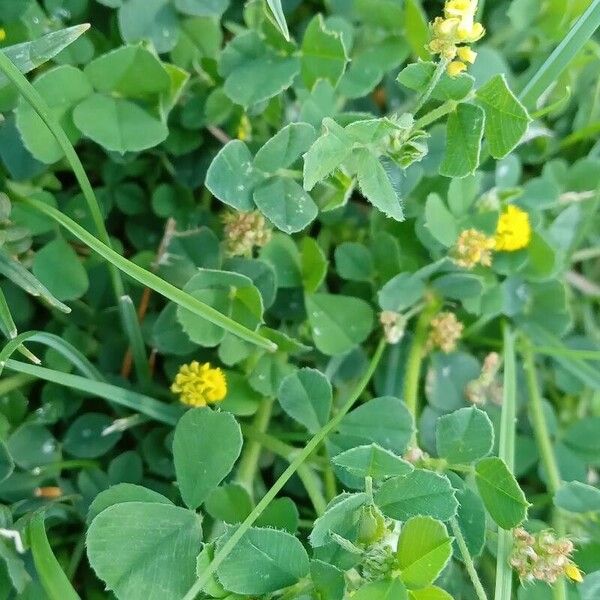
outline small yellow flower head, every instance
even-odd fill
[[[528,213],[513,205],[509,205],[501,215],[497,225],[495,241],[497,251],[505,251],[509,252],[521,250],[529,245],[532,232]]]
[[[228,254],[232,256],[251,256],[254,247],[263,247],[270,241],[272,232],[266,221],[265,217],[257,211],[245,213],[231,212],[225,214],[223,218],[225,225],[225,234]]]
[[[431,320],[431,327],[427,344],[427,348],[431,350],[437,347],[445,353],[450,353],[455,350],[458,341],[462,335],[464,325],[459,321],[454,313],[448,312],[441,312]]]
[[[477,265],[490,266],[492,258],[492,251],[495,247],[495,240],[475,229],[468,229],[461,232],[455,246],[452,251],[452,258],[454,263],[459,266],[468,269],[472,269]]]
[[[2,28],[0,28],[0,42],[2,42],[6,40],[7,34],[6,36],[6,31]]]
[[[521,528],[516,528],[513,533],[514,537],[514,544],[510,560],[511,565],[517,572],[522,581],[540,580],[552,585],[563,575],[574,581],[581,582],[583,578],[581,573],[577,566],[572,562],[571,557],[574,547],[572,542],[566,538],[557,538],[553,532],[548,530],[532,534],[527,532]]]
[[[247,115],[243,114],[238,125],[237,134],[237,139],[244,141],[251,139],[252,135],[252,125]]]
[[[170,389],[173,393],[178,394],[181,402],[187,405],[197,407],[202,407],[222,401],[225,397],[227,392],[227,384],[225,376],[223,372],[220,368],[212,368],[209,362],[201,364],[195,360],[190,363],[182,365],[178,372]]]
[[[440,55],[443,59],[450,61],[447,68],[447,72],[451,77],[455,77],[467,69],[467,64],[473,64],[478,54],[467,47],[484,36],[485,30],[481,23],[475,21],[478,0],[446,0],[444,8],[444,17],[437,17],[431,25],[432,39],[429,45],[429,49],[432,53]],[[459,60],[454,60],[458,54]]]

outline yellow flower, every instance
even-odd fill
[[[521,250],[529,245],[531,238],[531,227],[528,213],[513,205],[509,205],[501,215],[497,225],[495,241],[496,243],[496,250],[509,252]]]
[[[461,61],[463,61],[466,63],[472,64],[476,61],[477,53],[467,46],[464,46],[457,49],[457,54]]]
[[[196,407],[201,407],[222,401],[225,397],[227,392],[227,384],[225,376],[223,372],[220,368],[212,368],[209,362],[201,364],[195,360],[190,363],[182,365],[178,372],[170,389],[173,393],[178,394],[181,402],[188,405]]]
[[[468,229],[462,231],[451,253],[453,262],[459,266],[464,268],[471,269],[477,265],[490,266],[492,258],[491,252],[495,247],[495,239],[487,236],[483,233],[475,229]]]
[[[581,572],[577,566],[573,563],[569,563],[564,570],[565,575],[570,579],[578,583],[583,582],[583,577]]]
[[[460,61],[453,61],[449,63],[447,68],[447,72],[451,77],[455,77],[467,69],[466,64]]]

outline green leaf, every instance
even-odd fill
[[[564,483],[556,493],[554,499],[554,504],[562,509],[572,513],[584,513],[600,511],[600,491],[598,488],[576,481]]]
[[[369,445],[357,446],[339,454],[331,460],[335,465],[344,469],[354,476],[361,478],[370,477],[375,481],[380,481],[391,477],[404,475],[413,470],[412,465],[392,452],[374,443]]]
[[[432,93],[432,97],[437,100],[444,101],[452,100],[457,101],[463,100],[469,93],[473,87],[474,81],[473,77],[465,73],[463,73],[455,77],[451,77],[444,73]],[[410,64],[403,69],[398,76],[397,81],[409,89],[422,93],[428,85],[431,80],[437,66],[432,62],[418,62]]]
[[[179,32],[179,25],[176,11],[169,0],[125,0],[118,13],[118,21],[122,39],[128,43],[137,43],[141,41],[151,41],[159,54],[171,51],[176,44]]]
[[[475,407],[461,409],[450,414],[440,417],[437,422],[436,433],[436,443],[438,454],[453,464],[470,463],[486,456],[491,452],[494,441],[494,433],[492,424],[486,413]]]
[[[400,569],[402,581],[410,589],[420,589],[432,584],[437,578],[448,562],[452,554],[452,543],[444,524],[430,517],[417,516],[410,519],[402,526],[398,543],[395,559],[395,565]]]
[[[114,431],[106,435],[103,433],[106,428],[113,424],[113,420],[108,416],[100,413],[88,412],[79,416],[72,422],[64,435],[63,442],[63,449],[68,453],[79,458],[95,458],[103,455],[116,445],[121,437],[120,432]]]
[[[410,600],[453,600],[453,597],[447,592],[441,588],[434,586],[430,586],[419,590],[410,590],[409,595]]]
[[[300,61],[296,56],[283,56],[267,45],[256,32],[251,31],[234,38],[222,51],[219,72],[225,79],[224,89],[227,95],[236,103],[246,107],[265,101],[286,89],[291,85],[300,68]]]
[[[524,107],[509,89],[504,75],[496,75],[483,86],[477,90],[476,95],[486,114],[485,127],[486,138],[491,155],[497,159],[503,158],[515,148],[526,132],[531,119]]]
[[[476,466],[476,481],[478,490],[488,512],[495,522],[504,529],[510,529],[515,527],[525,520],[529,505],[522,490],[504,462],[500,458],[494,457],[482,459]]]
[[[353,600],[408,600],[408,594],[406,588],[400,579],[397,578],[393,579],[385,579],[366,584],[357,590],[352,597]]]
[[[315,520],[309,539],[311,545],[316,548],[326,545],[332,541],[331,533],[339,535],[348,539],[356,535],[358,531],[358,524],[362,513],[361,509],[368,504],[368,496],[364,493],[349,494],[345,493],[340,495],[332,500],[327,507],[325,513]]]
[[[287,414],[307,428],[311,433],[315,433],[329,421],[332,401],[332,388],[327,378],[319,370],[308,368],[302,368],[286,377],[280,385],[277,395],[280,404]]]
[[[352,143],[350,138],[343,128],[330,118],[325,118],[323,122],[324,132],[315,142],[304,156],[304,190],[311,191],[315,185],[333,172],[343,161],[349,157],[352,151]]]
[[[195,581],[196,558],[202,543],[202,532],[199,516],[189,510],[163,503],[128,502],[111,506],[96,516],[88,530],[86,538],[87,557],[96,574],[117,597],[129,600],[180,600]]]
[[[221,17],[221,16],[229,6],[229,0],[175,0],[175,7],[181,12],[188,15],[202,17],[212,16],[215,17]]]
[[[305,32],[301,49],[302,53],[301,74],[306,87],[311,90],[318,80],[324,79],[328,81],[335,87],[344,73],[347,60],[346,51],[341,36],[338,32],[328,30],[321,14],[317,14],[310,22]]]
[[[128,502],[161,503],[170,505],[174,504],[168,498],[157,492],[139,485],[128,483],[120,483],[100,492],[93,500],[88,510],[86,521],[88,525],[92,522],[94,518],[106,509],[111,506]]]
[[[90,28],[90,24],[82,24],[52,32],[38,39],[2,48],[1,50],[14,64],[22,73],[27,73],[38,67],[51,59],[71,44]],[[0,71],[0,86],[4,86],[8,81],[6,75]]]
[[[207,172],[206,179],[206,186],[212,194],[228,205],[240,211],[251,211],[254,207],[252,194],[256,186],[264,177],[255,170],[251,153],[244,142],[237,140],[232,140],[222,148],[212,162]]]
[[[430,30],[427,16],[422,6],[421,0],[405,0],[405,12],[404,16],[405,28],[405,35],[407,40],[410,44],[413,55],[422,60],[430,59],[431,55],[427,48],[427,44],[430,38]]]
[[[192,509],[198,508],[208,496],[230,472],[239,456],[243,442],[239,425],[231,413],[216,412],[208,408],[191,409],[184,414],[176,426],[173,443],[173,451],[176,475],[181,495],[187,506]]]
[[[289,31],[281,3],[281,0],[267,0],[267,3],[280,30],[286,40],[289,41],[290,39]]]
[[[305,237],[301,243],[301,253],[302,283],[306,293],[312,293],[316,292],[323,282],[327,274],[328,262],[324,252],[318,242],[313,237]]]
[[[447,126],[447,134],[445,156],[440,168],[440,174],[449,177],[461,178],[473,174],[479,165],[485,118],[485,112],[478,106],[467,103],[461,103],[449,116]]]
[[[68,65],[62,65],[47,71],[35,80],[33,86],[47,103],[53,115],[60,123],[71,143],[76,143],[81,136],[73,121],[73,108],[92,93],[92,88],[83,72],[76,68]],[[25,145],[35,158],[45,163],[51,164],[62,158],[64,154],[62,149],[51,132],[34,109],[25,99],[21,96],[16,112],[16,123]]]
[[[101,94],[93,94],[76,107],[73,114],[75,124],[82,133],[108,150],[123,154],[127,152],[138,152],[156,146],[166,139],[168,132],[167,125],[138,105],[122,98],[111,97]]]
[[[88,275],[79,258],[71,246],[60,237],[42,247],[35,255],[32,271],[41,283],[57,298],[62,301],[78,299],[85,294],[89,285]]]
[[[254,193],[254,201],[259,210],[279,229],[289,234],[303,230],[315,219],[318,213],[318,208],[308,193],[295,180],[279,177],[275,177],[258,186]]]
[[[270,241],[261,251],[260,258],[271,265],[275,271],[277,284],[278,288],[293,288],[302,286],[301,258],[296,245],[294,241],[291,237],[281,233],[275,233]]]
[[[30,522],[29,529],[29,536],[35,567],[43,587],[50,600],[80,600],[80,598],[72,586],[53,553],[46,534],[43,512],[39,512],[33,516]]]
[[[306,295],[306,307],[314,341],[318,349],[325,354],[331,356],[345,353],[365,340],[371,331],[373,326],[374,316],[371,307],[363,300],[348,296],[318,293]]]
[[[256,154],[254,161],[254,167],[264,172],[273,174],[280,169],[287,169],[300,158],[302,154],[306,152],[314,142],[316,138],[316,133],[314,127],[307,123],[291,123],[283,128],[260,148]]]
[[[372,255],[368,248],[362,244],[355,242],[345,242],[336,247],[335,254],[336,269],[340,277],[352,281],[371,281],[375,274],[375,267]]]
[[[425,225],[434,238],[446,247],[452,246],[455,242],[458,236],[458,226],[454,217],[450,212],[438,194],[432,193],[427,198],[425,209]]]
[[[378,301],[381,308],[385,310],[400,312],[414,305],[422,298],[426,288],[424,282],[418,277],[410,273],[400,273],[388,281],[378,293]]]
[[[376,155],[366,149],[359,149],[355,151],[358,167],[358,181],[361,192],[367,199],[370,203],[387,216],[399,221],[404,221],[404,215],[400,197],[394,188],[391,180],[383,165]]]
[[[456,514],[458,506],[454,491],[447,477],[431,472],[420,469],[416,469],[405,475],[390,479],[383,483],[375,495],[375,502],[386,516],[399,520],[404,521],[413,516],[426,515],[445,522]]]
[[[142,97],[167,91],[170,85],[169,75],[159,60],[150,52],[141,46],[124,46],[102,55],[91,62],[85,68],[85,73],[93,86],[98,92],[114,93],[127,97]]]
[[[297,538],[283,531],[253,527],[248,529],[232,551],[217,569],[216,573],[219,581],[229,591],[245,595],[268,594],[295,584],[309,572],[309,560],[305,549]],[[217,541],[217,553],[223,546],[235,529],[228,532]]]
[[[246,488],[239,484],[233,483],[229,484],[225,484],[213,490],[205,501],[205,511],[213,518],[229,524],[236,524],[241,522],[249,515],[253,508],[252,500]]]
[[[310,573],[313,585],[320,600],[343,600],[346,585],[344,571],[328,563],[318,560],[312,560],[310,566]]]

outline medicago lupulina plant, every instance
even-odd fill
[[[599,395],[598,256],[599,157],[597,83],[600,63],[592,37],[600,21],[600,2],[361,0],[250,0],[27,0],[0,3],[0,106],[5,116],[0,128],[0,327],[8,340],[0,352],[0,598],[159,600],[394,600],[596,598],[600,584]]]

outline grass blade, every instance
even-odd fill
[[[144,342],[136,310],[130,295],[125,295],[120,300],[119,305],[123,321],[130,344],[131,354],[138,379],[143,385],[149,384],[151,377],[148,359]]]
[[[56,209],[36,200],[29,198],[23,198],[22,201],[30,205],[53,219],[85,244],[116,267],[132,278],[186,309],[246,341],[250,342],[269,351],[277,350],[276,344],[236,322],[216,310],[143,268],[128,260],[97,239],[74,221]]]
[[[4,367],[15,372],[29,375],[73,389],[83,393],[102,398],[110,402],[130,409],[135,412],[143,414],[157,421],[170,425],[175,425],[184,410],[182,406],[160,402],[153,398],[110,384],[99,381],[94,381],[83,377],[20,362],[8,358]]]
[[[593,0],[588,8],[576,22],[560,44],[545,61],[541,67],[528,82],[518,97],[524,105],[530,108],[534,107],[541,95],[555,82],[559,76],[589,40],[600,25],[600,0]]]
[[[29,524],[29,529],[31,548],[35,565],[41,584],[50,600],[80,600],[80,598],[72,586],[53,553],[47,537],[44,522],[44,512],[39,512],[34,515]]]
[[[0,326],[2,330],[6,337],[10,339],[16,337],[18,332],[12,316],[4,294],[0,288]]]
[[[287,41],[291,40],[290,39],[289,31],[281,3],[281,0],[267,0],[267,3],[271,11],[275,21],[281,32]]]
[[[51,59],[76,40],[91,27],[89,24],[82,24],[50,33],[36,40],[22,43],[4,48],[0,51],[8,57],[22,73],[27,73]],[[4,74],[0,73],[0,87],[6,84],[10,81]]]
[[[505,323],[504,330],[504,345],[503,360],[504,364],[503,399],[500,430],[499,449],[499,456],[506,464],[511,472],[514,472],[515,452],[516,387],[516,367],[514,334]],[[513,543],[511,530],[498,529],[498,539],[496,577],[495,600],[510,600],[512,593],[513,576],[511,567],[509,563],[509,558]]]

